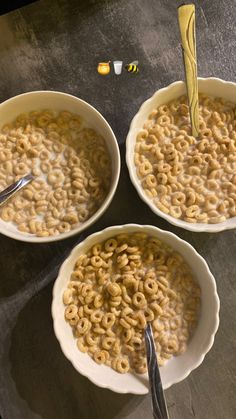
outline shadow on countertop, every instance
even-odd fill
[[[1,2],[0,9],[0,15],[10,12],[14,10],[23,7],[36,1],[38,0],[9,0],[6,2]]]
[[[139,396],[117,394],[95,386],[89,380],[78,373],[62,353],[54,334],[50,310],[52,289],[51,284],[39,294],[31,299],[18,316],[17,322],[12,332],[10,351],[11,377],[14,381],[17,393],[26,403],[22,403],[21,412],[25,410],[24,418],[28,418],[28,408],[44,419],[74,419],[78,418],[93,419],[114,419],[124,408],[126,412],[134,409],[144,398]]]

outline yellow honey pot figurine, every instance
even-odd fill
[[[98,73],[102,75],[106,75],[110,73],[110,61],[108,62],[103,62],[99,63],[97,69]]]

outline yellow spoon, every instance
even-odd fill
[[[188,99],[189,103],[190,115],[192,130],[192,135],[197,138],[199,131],[199,119],[198,96],[197,66],[196,48],[195,33],[195,7],[192,3],[187,5],[183,5],[178,8],[178,18],[182,44],[184,61],[187,90]]]

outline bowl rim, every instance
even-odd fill
[[[36,90],[34,91],[26,92],[9,98],[4,101],[0,103],[0,113],[2,107],[12,102],[17,99],[22,97],[42,95],[51,95],[66,96],[71,98],[86,107],[88,110],[97,115],[100,119],[109,132],[113,142],[115,153],[114,157],[117,163],[117,168],[113,175],[113,182],[107,195],[104,201],[97,211],[87,220],[83,223],[77,228],[73,229],[68,232],[60,234],[56,236],[42,237],[32,236],[32,237],[22,233],[21,237],[19,236],[20,232],[16,234],[12,231],[6,231],[0,226],[0,233],[6,236],[14,239],[18,241],[34,243],[44,243],[60,241],[81,233],[88,228],[98,220],[108,208],[115,194],[118,184],[120,176],[121,165],[121,161],[119,148],[118,141],[109,123],[99,111],[93,106],[84,100],[69,93],[59,91],[51,90]]]
[[[143,102],[131,121],[128,133],[126,139],[126,155],[125,157],[131,181],[139,196],[149,207],[153,212],[173,225],[193,232],[204,232],[215,233],[236,228],[236,217],[231,217],[223,222],[214,224],[206,223],[190,223],[180,219],[175,218],[163,212],[158,208],[155,205],[150,198],[146,195],[138,181],[136,173],[135,165],[133,161],[133,151],[131,151],[133,132],[136,127],[136,122],[140,114],[144,112],[146,108],[151,102],[155,102],[157,97],[161,94],[165,93],[177,86],[184,86],[185,82],[180,80],[171,83],[167,86],[157,90],[153,95]],[[214,77],[202,78],[204,77],[198,77],[198,81],[202,83],[214,82],[230,86],[236,89],[236,83],[218,78]],[[231,226],[230,220],[234,220]],[[141,131],[142,127],[139,128]]]
[[[61,265],[56,279],[53,286],[52,297],[51,311],[53,322],[53,327],[55,335],[60,345],[62,351],[65,356],[79,373],[88,378],[91,382],[100,387],[109,389],[115,392],[124,394],[128,393],[133,394],[147,394],[149,390],[138,391],[127,389],[124,385],[121,389],[119,386],[107,383],[105,384],[100,382],[99,379],[93,377],[92,374],[84,372],[70,354],[70,350],[68,350],[64,340],[60,336],[61,324],[57,317],[57,302],[60,297],[60,283],[63,277],[62,273],[72,257],[82,248],[97,236],[98,242],[103,240],[104,233],[113,232],[113,234],[117,234],[126,228],[130,228],[136,231],[142,231],[147,229],[156,234],[161,234],[161,239],[167,237],[171,238],[174,242],[179,243],[187,249],[188,247],[194,255],[205,268],[207,277],[212,287],[212,296],[214,300],[216,309],[214,319],[214,323],[212,323],[212,331],[208,338],[205,348],[192,365],[192,366],[176,379],[169,380],[165,383],[164,388],[165,389],[183,380],[202,363],[205,357],[212,347],[214,342],[215,336],[219,326],[219,322],[220,300],[217,291],[217,287],[215,279],[209,268],[208,264],[205,260],[195,249],[192,245],[175,234],[152,225],[143,225],[132,223],[127,224],[111,226],[91,234],[73,248],[68,256]],[[63,327],[66,325],[66,321]]]

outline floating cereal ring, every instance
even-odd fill
[[[148,131],[146,130],[142,130],[138,133],[137,138],[137,142],[145,140],[148,136]]]
[[[40,152],[40,156],[39,156],[41,160],[49,160],[51,156],[50,152],[47,150],[45,149]]]
[[[201,171],[200,167],[194,166],[190,166],[188,169],[188,174],[193,175],[200,175]]]
[[[96,363],[100,364],[104,364],[106,362],[107,358],[106,351],[100,350],[102,351],[98,351],[94,352],[94,359]]]
[[[70,305],[66,307],[65,312],[65,318],[68,319],[72,319],[77,313],[77,306],[73,304],[70,304]]]
[[[16,150],[21,154],[25,153],[30,149],[30,145],[27,139],[25,138],[19,138],[16,143]]]
[[[68,162],[68,166],[71,167],[77,166],[80,165],[81,162],[79,157],[75,154],[76,155],[72,155],[69,159]]]
[[[117,256],[117,257],[116,261],[119,268],[121,269],[127,265],[129,264],[129,260],[126,254],[124,252],[121,256]]]
[[[208,138],[212,136],[212,131],[210,129],[206,128],[204,129],[202,129],[200,133],[201,136],[204,137]]]
[[[57,153],[61,153],[63,151],[64,147],[64,146],[61,142],[57,141],[54,141],[53,144],[53,151],[55,151]]]
[[[157,123],[161,125],[162,126],[169,126],[171,122],[170,116],[169,116],[166,114],[164,114],[157,118]]]
[[[11,151],[7,150],[0,150],[0,160],[1,162],[9,160],[12,158],[12,154]]]
[[[63,303],[66,305],[70,304],[72,301],[73,300],[72,291],[71,289],[66,289],[63,293]]]
[[[100,323],[102,319],[103,315],[102,311],[98,310],[96,310],[92,312],[90,318],[90,319],[92,323]]]
[[[115,297],[121,295],[121,289],[119,285],[115,283],[109,283],[106,288],[109,294],[113,297]]]
[[[107,350],[110,350],[114,344],[116,340],[116,338],[114,337],[105,337],[102,339],[102,343],[101,343],[103,348]]]
[[[29,202],[22,197],[20,196],[16,196],[14,199],[13,203],[15,208],[19,210],[29,205]]]
[[[196,194],[194,190],[189,190],[191,191],[187,191],[186,194],[186,204],[187,206],[191,206],[191,205],[195,204],[196,200]]]
[[[182,215],[182,211],[180,206],[172,206],[171,205],[170,210],[169,212],[172,217],[176,218],[180,218]]]
[[[44,127],[50,122],[51,118],[51,116],[45,114],[44,116],[43,114],[37,118],[37,122],[39,127]]]
[[[86,344],[85,346],[84,339],[80,337],[77,340],[77,346],[79,350],[83,353],[89,352],[88,351],[88,347]]]
[[[71,227],[69,223],[64,221],[60,222],[60,223],[58,227],[59,232],[62,233],[69,232],[71,229]]]
[[[125,243],[120,246],[117,246],[116,249],[116,253],[120,253],[124,251],[128,248],[128,245]]]
[[[21,162],[17,164],[16,164],[13,169],[15,174],[20,175],[26,174],[29,170],[28,166],[25,163]]]
[[[143,162],[140,166],[139,164],[138,171],[141,176],[143,176],[147,175],[153,172],[153,170],[152,166],[150,162],[146,160],[147,161]]]
[[[166,173],[170,171],[171,167],[168,163],[162,162],[161,162],[156,165],[157,169],[158,172],[161,173]]]
[[[111,328],[114,324],[116,319],[114,313],[105,313],[103,317],[101,322],[102,324],[106,329]]]
[[[6,177],[2,174],[5,173],[5,175],[8,175],[13,173],[13,165],[12,161],[8,161],[10,160],[3,162],[1,165],[1,174],[3,175],[3,179]]]
[[[218,199],[216,195],[210,195],[205,198],[205,201],[206,209],[210,210],[211,209],[215,209],[218,203]]]
[[[196,155],[192,157],[191,158],[189,162],[191,165],[197,166],[201,164],[202,164],[202,157],[198,155]]]
[[[178,163],[178,162],[174,164],[172,168],[172,173],[174,176],[178,176],[181,172],[182,174],[183,168],[183,167],[182,163]]]
[[[217,181],[213,179],[209,179],[208,181],[207,179],[206,186],[207,188],[211,190],[215,190],[219,189],[219,185]]]
[[[144,311],[144,315],[147,321],[148,322],[149,322],[153,321],[155,316],[154,317],[154,312],[150,309],[152,308],[147,307]]]
[[[138,336],[133,336],[131,339],[131,340],[130,344],[135,347],[136,350],[140,350],[141,349],[143,345],[143,341],[142,338],[141,338]]]
[[[114,239],[108,239],[105,243],[105,245],[104,246],[106,251],[111,252],[115,251],[115,248],[116,250],[118,244],[116,240]]]
[[[42,143],[43,135],[41,133],[35,132],[34,134],[30,135],[29,140],[29,142],[33,145],[38,145]]]
[[[103,265],[103,261],[101,257],[99,256],[93,256],[91,259],[91,263],[95,268],[99,268]]]
[[[4,221],[8,222],[6,221],[12,221],[15,215],[15,211],[12,208],[8,207],[3,207],[1,210],[0,215],[1,213],[1,217]]]
[[[35,201],[38,201],[45,200],[46,196],[46,192],[44,191],[37,191],[36,193],[35,191],[34,197]]]
[[[161,105],[158,109],[159,114],[161,115],[165,115],[169,113],[169,109],[167,105]]]
[[[192,218],[196,217],[199,213],[199,209],[198,205],[192,205],[186,209],[186,215],[188,218]]]
[[[200,176],[194,176],[191,181],[191,186],[195,189],[196,189],[200,186],[202,186],[204,181],[203,180]]]
[[[156,177],[157,178],[157,182],[164,185],[166,184],[168,179],[166,174],[164,173],[158,173]]]
[[[157,184],[157,182],[155,176],[151,174],[149,174],[145,179],[145,181],[148,187],[152,187],[151,188],[156,186]]]
[[[145,278],[144,285],[144,289],[147,294],[152,295],[156,293],[158,288],[158,286],[155,280],[156,279],[148,278],[146,280]]]
[[[178,352],[178,347],[179,347],[177,339],[171,338],[168,340],[167,347],[165,348],[168,353],[174,353]]]
[[[119,358],[116,360],[115,367],[114,369],[118,371],[118,372],[123,374],[124,373],[128,372],[129,368],[129,362],[127,358]]]
[[[185,139],[181,139],[183,140],[178,141],[175,146],[176,146],[176,149],[181,152],[185,151],[189,148],[189,144],[188,141],[185,140]]]
[[[146,358],[139,356],[133,360],[133,367],[136,373],[140,374],[144,374],[147,370]]]
[[[98,341],[101,338],[95,334],[92,332],[93,333],[88,333],[85,335],[85,339],[88,345],[90,346],[97,345]]]
[[[146,306],[147,302],[145,297],[143,293],[139,292],[137,292],[133,295],[132,300],[133,304],[138,308],[144,308]]]
[[[59,184],[63,183],[65,178],[64,174],[63,174],[62,170],[58,169],[54,169],[48,174],[47,179],[47,180],[50,185]]]
[[[168,151],[165,156],[165,160],[168,162],[172,162],[172,165],[174,161],[178,161],[178,155],[176,151],[177,150],[170,150],[172,151]]]
[[[104,300],[102,295],[99,294],[95,296],[94,301],[94,306],[95,308],[99,308],[102,307],[103,303],[104,305]]]
[[[180,192],[177,192],[172,195],[172,201],[174,205],[183,205],[185,203],[186,197],[184,193]]]
[[[14,222],[18,223],[16,224],[21,224],[25,222],[28,217],[27,218],[27,213],[24,211],[17,211],[14,216],[13,218]]]
[[[178,178],[179,182],[184,185],[185,185],[189,184],[192,178],[191,176],[185,173],[183,173],[179,175]]]
[[[80,222],[82,222],[86,220],[89,214],[88,210],[85,208],[81,208],[78,213],[78,217]]]
[[[83,335],[89,331],[91,327],[91,324],[89,320],[85,317],[82,318],[78,320],[80,321],[78,321],[76,329],[79,335]]]

